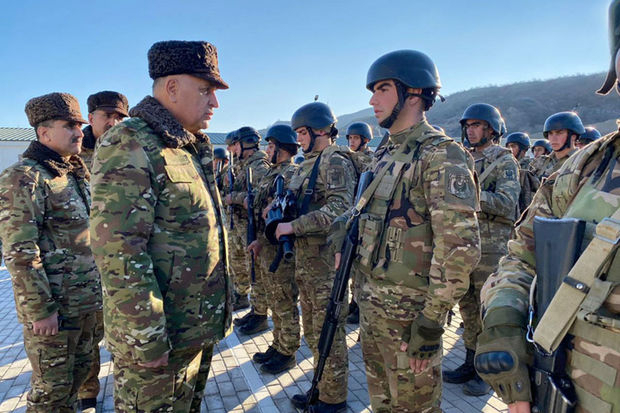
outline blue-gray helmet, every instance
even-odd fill
[[[561,151],[571,146],[571,135],[582,135],[586,131],[579,116],[574,112],[566,112],[559,112],[548,117],[544,124],[543,133],[544,137],[547,138],[550,131],[555,130],[561,130],[565,129],[569,131],[564,144],[559,151]]]
[[[528,134],[521,132],[514,132],[509,134],[506,138],[506,147],[510,143],[517,143],[522,151],[527,151],[530,146],[530,139]]]
[[[265,141],[274,141],[277,148],[273,158],[271,163],[275,163],[275,158],[277,158],[277,151],[281,148],[293,155],[297,153],[299,145],[296,139],[296,132],[288,125],[281,124],[279,125],[275,125],[269,128],[265,136]]]
[[[532,149],[536,147],[542,147],[545,149],[546,153],[546,154],[550,154],[552,152],[552,148],[550,144],[547,140],[541,139],[537,140],[536,140],[532,146]]]
[[[291,120],[291,127],[295,130],[301,127],[307,127],[311,138],[310,144],[308,148],[305,152],[311,152],[314,146],[316,136],[312,129],[319,130],[331,127],[329,134],[332,137],[337,136],[338,130],[334,127],[337,120],[329,106],[321,102],[311,102],[311,103],[304,105],[295,111]]]
[[[506,131],[506,126],[499,110],[494,106],[484,103],[478,103],[470,105],[466,108],[459,122],[461,123],[463,141],[468,140],[467,133],[465,126],[466,121],[469,120],[474,119],[486,121],[493,132],[493,140],[499,139]],[[480,142],[471,146],[481,146],[487,143],[488,139],[484,137]]]
[[[238,135],[236,130],[233,131],[228,133],[225,138],[225,143],[228,147],[229,146],[235,143]]]
[[[579,138],[581,140],[583,140],[591,142],[598,139],[602,136],[601,134],[596,128],[592,127],[585,127],[585,133],[581,134]]]
[[[348,140],[349,135],[359,135],[366,141],[370,141],[373,137],[372,129],[367,123],[363,122],[355,122],[351,124],[347,127],[346,136]]]
[[[245,126],[238,129],[237,133],[239,142],[257,145],[261,141],[261,137],[259,133],[254,127]]]
[[[229,152],[225,148],[217,147],[219,148],[215,148],[213,152],[214,158],[215,159],[229,159]]]

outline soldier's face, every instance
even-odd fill
[[[268,156],[268,159],[271,159],[273,156],[276,150],[276,145],[272,142],[274,141],[269,141],[268,146],[267,144],[266,152]]]
[[[308,150],[309,146],[311,142],[311,136],[308,130],[309,129],[305,127],[301,127],[294,130],[297,134],[297,141],[301,146],[304,151]]]
[[[519,159],[519,153],[520,149],[519,145],[513,142],[511,142],[506,145],[508,149],[510,149],[515,159]]]
[[[383,81],[380,81],[375,84],[373,88],[373,93],[369,103],[373,108],[375,116],[379,123],[380,123],[391,115],[394,108],[398,102],[398,96],[396,87],[393,80],[387,80]]]
[[[547,137],[551,146],[554,151],[558,151],[563,147],[565,143],[568,138],[568,130],[564,129],[559,130],[552,130],[548,132]]]
[[[352,134],[348,136],[348,140],[349,148],[353,151],[358,151],[362,143],[362,139],[360,135]]]
[[[177,77],[178,83],[174,98],[175,109],[174,114],[178,121],[190,132],[195,133],[202,129],[207,129],[211,118],[213,114],[213,109],[220,106],[215,94],[217,88],[208,81],[203,79],[188,75],[181,75]]]
[[[98,109],[88,115],[89,124],[91,125],[94,137],[97,139],[102,136],[105,132],[115,125],[121,122],[124,117],[120,114],[116,112],[110,112]]]
[[[492,130],[491,129],[486,121],[477,119],[467,119],[465,122],[464,127],[466,131],[468,139],[472,145],[479,143],[484,137],[489,138],[491,137]]]
[[[39,126],[38,130],[41,143],[58,153],[61,157],[66,157],[79,154],[81,149],[83,134],[80,123],[71,121],[61,120],[55,120],[51,126]]]

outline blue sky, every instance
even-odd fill
[[[474,87],[575,74],[605,71],[610,61],[607,40],[607,10],[610,0],[491,0],[449,1],[445,0],[359,1],[193,1],[30,1],[4,2],[0,20],[0,72],[2,76],[0,99],[0,127],[27,127],[28,123],[22,107],[29,98],[54,91],[68,92],[77,96],[85,114],[87,95],[102,90],[116,90],[126,94],[132,106],[150,92],[152,80],[148,77],[146,53],[152,43],[162,40],[208,40],[218,47],[221,74],[232,88],[218,92],[221,107],[216,110],[209,131],[226,132],[244,125],[263,128],[278,120],[288,120],[296,108],[311,101],[316,94],[339,115],[367,108],[370,95],[365,87],[366,71],[375,58],[389,51],[406,48],[424,51],[434,60],[439,70],[445,95]]]

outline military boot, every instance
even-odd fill
[[[308,413],[336,413],[345,412],[347,406],[346,402],[343,402],[335,404],[326,403],[319,400],[316,404],[309,406]]]
[[[352,324],[359,324],[359,307],[357,303],[356,303],[353,299],[349,305],[349,310],[347,319],[347,323]]]
[[[257,363],[262,364],[267,362],[277,353],[278,353],[276,349],[271,346],[269,346],[269,348],[264,352],[259,352],[254,354],[253,357],[253,361]]]
[[[474,362],[475,350],[470,349],[466,349],[466,357],[465,362],[454,370],[450,371],[443,371],[443,380],[448,383],[452,383],[459,384],[465,383],[474,378],[476,372],[474,366]]]
[[[473,378],[465,383],[463,387],[463,393],[467,395],[474,396],[482,396],[488,394],[491,389],[490,385],[488,385],[476,372]]]
[[[291,402],[296,408],[301,410],[305,410],[308,406],[309,392],[308,392],[300,394],[296,394],[291,398]]]
[[[233,319],[233,323],[234,325],[240,327],[249,321],[249,319],[254,315],[254,311],[253,309],[250,311],[242,317]]]
[[[250,304],[247,294],[245,295],[241,295],[236,292],[233,292],[233,311],[236,311],[244,309],[249,308]]]
[[[276,351],[271,359],[261,366],[261,371],[265,373],[273,374],[277,374],[293,367],[296,365],[295,354],[288,356]]]
[[[239,332],[245,335],[249,335],[257,333],[269,329],[266,315],[260,315],[254,314],[248,321],[239,328]]]

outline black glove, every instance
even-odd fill
[[[437,322],[428,319],[421,314],[412,322],[410,329],[405,329],[402,337],[403,341],[408,343],[407,354],[410,358],[425,359],[430,359],[440,350],[441,337],[444,331],[443,327]]]

